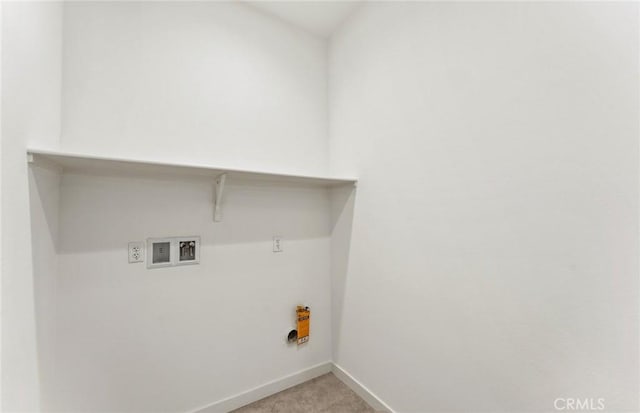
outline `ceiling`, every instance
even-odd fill
[[[322,37],[329,37],[334,31],[361,2],[359,1],[307,1],[303,0],[293,1],[265,1],[247,0],[245,2],[267,13],[275,16],[296,26]]]

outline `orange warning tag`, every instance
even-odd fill
[[[297,325],[298,337],[297,344],[302,344],[308,342],[309,338],[310,312],[309,307],[297,306],[296,315],[297,313]]]

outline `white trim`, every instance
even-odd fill
[[[328,361],[283,377],[246,391],[193,410],[189,413],[217,413],[228,412],[279,392],[317,377],[332,371],[333,364]]]
[[[341,367],[333,362],[328,361],[269,382],[257,387],[199,408],[190,411],[189,413],[225,413],[244,406],[322,375],[331,372],[346,385],[378,412],[395,413],[393,409],[345,370]]]
[[[395,413],[394,410],[366,387],[340,366],[332,362],[333,367],[332,371],[334,375],[355,392],[359,396],[363,399],[374,409],[379,412]]]

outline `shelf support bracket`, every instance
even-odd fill
[[[226,178],[226,172],[216,177],[215,184],[216,182],[215,190],[214,213],[214,222],[218,222],[222,221],[222,204],[223,194]]]

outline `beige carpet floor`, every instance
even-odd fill
[[[368,404],[331,373],[329,373],[278,393],[233,411],[233,413],[367,413],[376,412]]]

